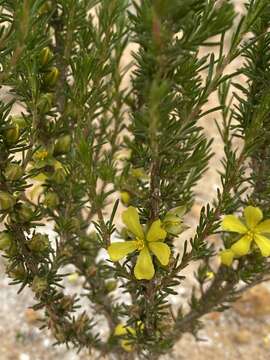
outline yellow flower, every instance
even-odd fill
[[[171,251],[168,245],[163,242],[165,240],[167,233],[161,226],[161,221],[157,220],[152,223],[149,229],[145,232],[139,220],[139,216],[136,208],[130,206],[127,210],[123,212],[122,217],[123,222],[129,231],[134,236],[134,240],[122,242],[116,242],[111,244],[107,250],[112,261],[119,261],[127,255],[137,250],[139,251],[139,253],[134,270],[135,277],[140,280],[144,279],[149,280],[153,278],[155,272],[150,251],[156,256],[162,265],[166,266],[169,261]]]
[[[128,334],[129,333],[134,336],[136,335],[136,330],[129,326],[126,326],[120,323],[115,327],[114,334],[116,336],[122,336],[122,337]],[[134,348],[134,347],[130,340],[126,339],[122,339],[120,342],[121,346],[124,350],[128,352],[132,352]]]
[[[266,234],[270,234],[270,219],[268,220],[262,221],[263,217],[263,212],[257,207],[249,206],[244,209],[244,223],[237,218],[233,215],[229,215],[225,216],[222,222],[222,228],[224,231],[235,232],[241,234],[242,236],[239,240],[232,245],[230,249],[224,250],[221,254],[221,261],[226,265],[230,266],[232,262],[234,257],[240,257],[248,254],[250,250],[251,244],[254,242],[260,250],[262,256],[266,257],[270,256],[270,239],[263,235]]]
[[[121,336],[123,337],[127,335],[128,334],[132,335],[134,338],[136,335],[136,331],[133,327],[125,325],[121,323],[120,323],[115,327],[114,332],[114,336]],[[120,343],[122,348],[126,351],[128,352],[132,352],[134,350],[134,346],[129,339],[121,339]],[[136,326],[137,324],[137,329],[139,329],[139,331],[143,331],[144,327],[144,325],[141,321],[137,321]]]

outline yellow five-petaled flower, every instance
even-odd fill
[[[254,242],[260,250],[262,256],[266,257],[270,256],[270,240],[263,234],[270,234],[270,219],[268,220],[262,221],[263,217],[263,212],[257,207],[249,206],[244,209],[244,216],[245,224],[233,215],[229,215],[225,216],[222,222],[222,229],[225,231],[240,233],[242,237],[232,245],[230,249],[226,249],[220,253],[222,263],[228,266],[232,264],[234,257],[240,257],[248,254],[250,250],[252,243]]]
[[[162,228],[160,220],[154,221],[146,232],[144,230],[140,222],[138,213],[135,207],[130,206],[127,210],[122,213],[122,220],[128,230],[132,235],[134,239],[129,241],[112,243],[108,248],[108,251],[111,261],[119,261],[127,255],[137,250],[139,253],[134,270],[135,277],[140,280],[144,279],[149,280],[153,278],[155,271],[150,252],[156,256],[161,264],[165,266],[168,265],[171,251],[168,245],[163,242],[167,235],[166,231]]]

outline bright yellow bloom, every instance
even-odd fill
[[[140,222],[138,213],[135,207],[130,206],[127,210],[122,213],[122,220],[125,225],[134,238],[134,240],[122,242],[116,242],[111,244],[107,250],[112,261],[119,261],[127,255],[137,250],[139,251],[139,253],[134,270],[135,277],[140,280],[144,279],[149,280],[153,278],[155,272],[150,251],[156,256],[161,264],[165,266],[168,265],[171,251],[168,245],[163,242],[165,240],[167,233],[161,226],[161,221],[157,220],[152,223],[149,229],[145,232]]]
[[[133,335],[134,337],[136,334],[136,330],[129,326],[126,326],[120,323],[115,327],[114,334],[116,336],[124,336],[128,334],[129,333]],[[134,347],[130,340],[126,339],[122,339],[120,342],[121,346],[124,350],[128,352],[132,352],[134,348]]]
[[[234,257],[240,257],[248,254],[250,250],[251,244],[254,242],[260,250],[262,256],[266,257],[270,256],[270,239],[263,234],[270,234],[270,219],[268,220],[262,221],[263,217],[263,212],[257,207],[249,206],[244,209],[244,223],[237,218],[233,215],[229,215],[225,216],[222,222],[222,228],[224,231],[235,232],[241,234],[242,236],[239,240],[232,245],[230,249],[224,250],[221,254],[221,261],[226,265],[230,266],[232,262]]]

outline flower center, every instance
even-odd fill
[[[41,151],[37,151],[35,154],[35,158],[38,160],[43,160],[48,156],[48,152],[45,150],[40,150]]]
[[[144,240],[142,239],[136,238],[138,249],[138,250],[142,250],[143,249],[145,245],[144,244]]]
[[[251,230],[250,230],[246,233],[248,234],[246,234],[250,241],[254,239],[255,232]]]

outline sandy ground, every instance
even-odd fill
[[[185,334],[181,340],[175,346],[173,354],[163,357],[163,359],[188,360],[264,360],[270,359],[270,284],[264,284],[256,287],[249,291],[229,310],[221,314],[217,313],[212,313],[203,318],[204,327],[199,334],[200,341],[196,341],[191,335]],[[50,336],[50,334],[38,330],[39,323],[37,314],[28,308],[33,302],[31,291],[26,289],[18,296],[16,287],[8,285],[9,281],[4,274],[3,262],[0,258],[0,337],[1,341],[0,352],[0,360],[78,360],[95,359],[95,357],[84,354],[78,354],[61,346],[56,348],[52,346],[54,340]],[[208,137],[214,137],[214,150],[216,155],[212,158],[207,176],[197,187],[198,200],[193,209],[188,219],[189,224],[194,227],[197,221],[201,207],[205,203],[214,198],[219,182],[217,171],[220,166],[220,158],[222,154],[222,145],[216,133],[213,115],[204,119],[202,124]],[[183,302],[188,298],[190,286],[195,284],[192,275],[194,269],[190,268],[187,272],[187,281],[179,290],[179,296],[174,301],[175,305]],[[78,284],[70,284],[71,291],[76,291]],[[242,1],[236,1],[237,9],[241,10]],[[234,63],[232,68],[237,68],[240,63]],[[177,244],[181,252],[181,239]],[[215,102],[214,96],[210,101]]]

